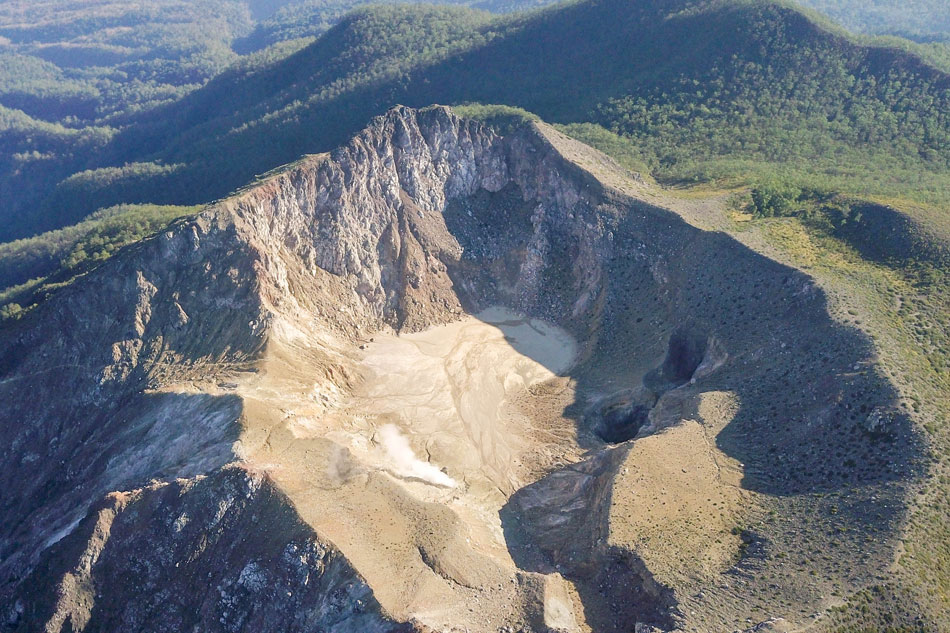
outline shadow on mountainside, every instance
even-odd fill
[[[196,477],[234,460],[233,446],[240,434],[241,399],[233,395],[160,393],[130,395],[108,404],[79,406],[63,399],[46,407],[41,413],[34,411],[30,432],[4,443],[11,450],[2,456],[5,467],[0,482],[4,490],[16,491],[0,501],[0,545],[0,596],[9,597],[22,580],[23,570],[32,567],[47,547],[70,534],[94,501],[113,491],[134,489],[151,480]],[[53,384],[68,379],[70,371],[50,372],[46,386],[34,380],[30,386],[36,394],[55,388]],[[6,429],[24,429],[4,415]],[[20,412],[18,406],[8,412]],[[26,543],[37,545],[27,549]]]
[[[152,482],[143,488],[110,494],[94,503],[86,516],[66,538],[51,547],[24,586],[30,600],[14,631],[36,631],[49,622],[62,622],[66,630],[107,631],[132,630],[153,632],[195,630],[255,630],[305,631],[341,628],[377,633],[409,633],[414,627],[396,622],[384,615],[372,592],[345,557],[300,519],[291,501],[265,476],[231,465],[197,479]],[[92,547],[97,550],[95,564],[88,569],[88,581],[97,591],[64,614],[59,603],[61,587],[69,587],[69,575]]]
[[[631,439],[646,423],[651,407],[674,401],[676,417],[660,421],[671,425],[684,418],[700,420],[697,397],[704,392],[731,392],[739,404],[737,413],[714,438],[719,450],[743,464],[741,486],[782,510],[783,518],[761,534],[749,532],[745,557],[767,551],[809,551],[812,546],[800,539],[820,535],[841,558],[856,561],[847,573],[830,564],[821,573],[858,583],[885,568],[907,510],[907,490],[922,474],[926,450],[892,384],[879,371],[873,346],[865,334],[831,319],[825,294],[808,275],[759,255],[726,235],[697,230],[671,212],[607,193],[602,200],[581,200],[573,209],[547,210],[549,221],[537,220],[538,204],[513,186],[451,202],[445,212],[447,226],[465,250],[462,260],[449,268],[456,287],[466,289],[462,304],[470,315],[491,304],[503,305],[566,328],[576,339],[582,354],[568,373],[578,394],[564,414],[577,422],[579,441],[591,451],[586,461],[560,469],[515,493],[500,514],[512,557],[523,570],[542,572],[560,571],[575,582],[595,631],[629,630],[637,620],[666,625],[675,602],[669,589],[659,586],[632,552],[605,545],[613,477]],[[574,218],[590,227],[607,225],[593,255],[578,239]],[[586,279],[599,283],[585,309],[575,309]],[[537,255],[538,233],[544,233],[544,262],[525,267],[526,260]],[[626,601],[613,594],[614,582],[631,587]],[[532,351],[510,337],[510,345],[530,357]],[[735,573],[766,562],[738,562]],[[534,285],[523,283],[529,275],[537,275]],[[788,531],[776,538],[768,529]]]

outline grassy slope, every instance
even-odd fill
[[[908,409],[912,411],[931,442],[930,474],[910,515],[902,554],[891,573],[878,579],[878,584],[827,613],[818,630],[836,633],[943,631],[950,623],[946,607],[950,600],[950,473],[950,427],[945,423],[950,416],[950,364],[950,344],[946,337],[950,307],[950,290],[946,283],[935,283],[921,276],[920,260],[898,248],[874,255],[865,251],[867,236],[841,233],[821,217],[792,216],[757,219],[750,214],[734,213],[734,222],[727,230],[752,247],[782,261],[807,271],[827,291],[833,316],[841,321],[859,328],[872,336],[884,372],[898,387]],[[945,279],[950,269],[944,262],[938,269]]]

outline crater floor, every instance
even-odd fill
[[[511,399],[524,395],[529,388],[562,375],[573,364],[577,345],[565,331],[537,319],[528,319],[498,306],[465,320],[413,334],[378,337],[368,345],[362,367],[365,382],[355,395],[352,408],[356,417],[371,420],[373,425],[391,425],[411,439],[431,468],[444,467],[454,486],[470,487],[480,480],[509,494],[523,482],[519,458],[531,447],[526,436],[532,434],[533,411],[520,409]],[[448,482],[419,475],[424,472],[390,441],[394,432],[368,438],[378,450],[372,458],[397,477],[422,479],[442,486]],[[550,398],[531,403],[540,407],[557,406]],[[354,449],[366,449],[367,443],[355,442]]]
[[[489,600],[500,627],[525,610],[519,602],[540,600],[572,622],[576,608],[568,582],[520,571],[511,558],[498,513],[512,494],[558,465],[579,461],[582,451],[576,440],[577,423],[562,416],[565,408],[576,398],[570,380],[564,377],[578,353],[574,340],[563,329],[497,306],[459,321],[411,334],[378,334],[354,350],[349,388],[334,380],[313,380],[323,372],[322,355],[329,343],[299,337],[275,348],[263,371],[238,388],[248,405],[248,427],[242,440],[249,463],[269,472],[307,522],[334,542],[375,589],[378,600],[396,617],[415,617],[432,627],[449,627],[487,617],[468,610],[480,600]]]

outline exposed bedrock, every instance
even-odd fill
[[[808,276],[755,253],[725,235],[701,231],[651,201],[643,187],[604,157],[540,124],[503,136],[443,109],[395,108],[335,152],[308,158],[119,254],[1,332],[0,354],[0,621],[12,630],[167,630],[197,626],[206,631],[381,630],[416,628],[633,631],[638,624],[693,631],[734,630],[755,615],[797,618],[829,606],[828,597],[857,591],[891,566],[923,449],[864,335],[830,319],[824,294]],[[356,407],[373,396],[371,376],[388,369],[375,336],[416,333],[479,313],[501,305],[518,318],[484,320],[504,362],[484,382],[467,377],[478,342],[439,351],[423,339],[410,339],[422,360],[446,374],[445,385],[468,384],[498,409],[485,416],[450,387],[445,402],[403,389],[419,402]],[[571,336],[571,364],[523,333],[527,327]],[[430,409],[464,431],[412,426],[409,408]],[[836,556],[811,560],[815,539]],[[772,613],[749,612],[767,594]],[[603,182],[632,183],[625,194]],[[402,470],[380,460],[404,457]]]
[[[44,561],[24,584],[34,601],[18,603],[21,631],[57,630],[98,632],[127,631],[157,632],[198,630],[307,632],[318,630],[389,633],[412,630],[380,615],[378,603],[344,557],[297,518],[290,504],[263,476],[231,466],[206,477],[153,484],[145,488],[111,494],[96,504],[71,535],[53,546]],[[122,582],[122,591],[116,591],[115,582]]]

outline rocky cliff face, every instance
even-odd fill
[[[304,164],[221,205],[236,218],[238,226],[265,255],[262,261],[276,290],[275,303],[288,300],[287,280],[297,272],[310,278],[326,271],[339,283],[358,326],[374,329],[386,324],[398,329],[418,330],[453,318],[462,308],[488,305],[497,297],[484,295],[487,287],[497,286],[494,271],[461,280],[462,273],[477,273],[485,261],[496,261],[515,248],[521,250],[508,273],[512,282],[499,297],[524,312],[538,308],[544,269],[551,262],[552,237],[568,240],[573,256],[566,272],[577,287],[578,312],[590,303],[607,240],[604,219],[593,212],[598,202],[588,181],[541,137],[528,135],[503,140],[483,125],[451,118],[442,108],[411,114],[409,109],[396,109],[329,156],[306,160]],[[476,216],[462,206],[480,203],[489,213],[506,191],[519,198],[518,218]],[[518,233],[504,236],[516,241],[501,242],[490,233],[498,229],[488,222],[493,219],[505,224],[518,219]]]
[[[332,154],[310,157],[122,252],[1,332],[0,368],[0,615],[7,630],[381,631],[411,629],[633,631],[649,626],[715,631],[777,616],[796,620],[828,604],[829,594],[856,591],[891,563],[920,449],[886,379],[876,374],[868,341],[828,317],[823,295],[804,274],[779,265],[646,202],[647,188],[593,152],[542,126],[527,127],[505,137],[440,107],[421,111],[396,108]],[[421,419],[408,399],[383,407],[373,386],[401,369],[389,338],[471,320],[477,314],[488,329],[442,352],[440,340],[405,338],[448,377],[444,404],[425,404],[441,422]],[[458,388],[490,331],[503,333],[481,362],[508,372],[467,392]],[[558,363],[534,340],[557,329],[577,341],[567,364]],[[867,433],[864,422],[869,410],[890,410],[886,433]],[[854,564],[810,559],[817,538]],[[485,317],[482,310],[499,304],[519,317]],[[428,375],[404,383],[405,396],[430,384]],[[493,403],[490,417],[466,414],[486,398]],[[604,183],[611,178],[629,183],[628,195]]]
[[[383,617],[369,587],[359,579],[345,558],[296,517],[286,499],[261,475],[230,466],[209,475],[152,484],[145,488],[113,493],[91,507],[72,537],[53,544],[42,563],[24,583],[27,595],[43,596],[38,602],[20,603],[25,621],[44,622],[47,630],[115,631],[120,630],[256,630],[307,631],[318,630],[389,631],[410,630]],[[116,580],[121,579],[122,591],[114,590]]]

